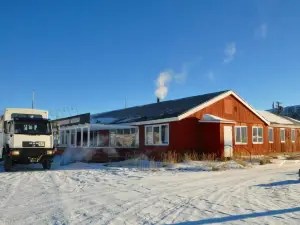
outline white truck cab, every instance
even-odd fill
[[[24,164],[35,163],[41,163],[45,169],[50,169],[53,155],[53,137],[51,124],[48,118],[48,112],[43,110],[18,108],[6,108],[0,119],[0,158],[3,158],[4,162],[4,167],[6,171],[10,170],[13,164],[18,163]]]

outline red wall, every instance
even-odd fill
[[[300,129],[296,129],[296,143],[291,143],[291,128],[286,128],[286,143],[280,143],[280,128],[274,128],[274,144],[269,143],[268,136],[268,127],[263,120],[262,120],[250,110],[246,107],[237,99],[231,95],[191,115],[187,118],[180,121],[170,122],[169,125],[169,146],[144,146],[144,126],[140,126],[140,148],[146,152],[158,155],[165,151],[172,150],[182,153],[193,150],[209,154],[216,154],[219,156],[223,156],[224,146],[224,126],[232,126],[232,135],[234,154],[239,155],[255,155],[266,154],[276,152],[300,151]],[[248,127],[248,143],[244,145],[239,145],[235,144],[235,125],[244,125]],[[202,118],[204,114],[211,114],[229,120],[236,121],[236,124],[201,123],[197,121]],[[264,130],[264,144],[252,144],[252,126],[261,126]]]

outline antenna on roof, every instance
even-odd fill
[[[33,88],[32,97],[32,109],[34,109],[35,99],[35,93]]]

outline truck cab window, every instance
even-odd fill
[[[41,134],[50,134],[51,132],[51,126],[49,122],[45,121],[31,121],[27,120],[29,121],[15,121],[14,126],[14,130],[15,134]]]

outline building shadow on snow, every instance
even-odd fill
[[[276,210],[269,210],[271,211],[252,213],[239,215],[235,215],[222,217],[205,219],[197,221],[188,221],[184,222],[174,223],[171,225],[198,225],[205,224],[224,223],[234,221],[243,220],[253,218],[263,217],[270,216],[278,215],[282,214],[298,212],[300,211],[300,207],[297,207],[293,208],[284,209]]]
[[[285,181],[271,182],[273,183],[261,184],[256,185],[254,186],[263,187],[270,187],[283,186],[287,185],[300,184],[300,180],[283,180]]]

